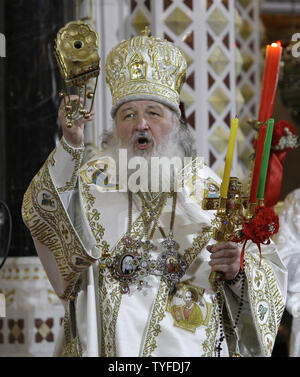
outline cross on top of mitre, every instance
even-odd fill
[[[152,33],[152,31],[146,24],[145,28],[141,31],[141,34],[146,36],[150,37]]]

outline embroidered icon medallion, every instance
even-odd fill
[[[187,265],[184,257],[180,255],[177,251],[179,247],[178,243],[169,237],[162,242],[163,251],[156,260],[151,256],[150,252],[154,249],[154,245],[148,240],[146,241],[136,240],[127,235],[121,242],[122,246],[119,249],[114,258],[108,257],[105,262],[107,267],[111,270],[112,276],[120,282],[120,289],[122,294],[130,293],[130,285],[134,285],[139,290],[150,286],[147,278],[151,275],[161,276],[167,283],[170,289],[170,292],[174,292],[179,281],[186,271]]]
[[[204,289],[190,284],[179,283],[175,294],[169,296],[167,307],[167,311],[172,315],[174,322],[174,326],[190,332],[195,333],[196,329],[201,326],[207,326],[211,315],[212,307],[212,303],[207,302],[204,298]]]

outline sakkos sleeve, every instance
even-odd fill
[[[81,273],[85,270],[97,260],[99,256],[98,250],[92,249],[87,249],[78,235],[62,199],[65,193],[72,193],[76,188],[78,175],[83,155],[83,148],[73,148],[62,138],[54,150],[50,155],[40,170],[31,182],[24,196],[22,207],[22,214],[23,220],[30,231],[38,254],[44,267],[50,282],[58,295],[63,300],[69,300],[72,295],[75,285]]]
[[[290,193],[289,193],[285,199],[282,209],[279,216],[279,221],[280,225],[279,232],[275,235],[274,239],[281,257],[288,270],[288,286],[287,303],[286,307],[288,311],[292,316],[296,317],[300,316],[300,258],[300,189],[297,189]]]

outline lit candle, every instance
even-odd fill
[[[269,119],[267,123],[267,128],[265,140],[262,160],[258,187],[257,196],[258,199],[264,199],[264,195],[266,179],[267,175],[269,159],[270,152],[272,139],[274,124],[274,119]]]
[[[223,198],[227,198],[228,189],[229,185],[231,170],[232,163],[235,146],[235,142],[237,133],[238,125],[238,120],[237,118],[233,118],[231,124],[230,134],[229,139],[228,148],[227,152],[225,165],[224,170],[223,177],[220,189],[220,197]]]
[[[282,49],[280,41],[267,46],[265,63],[262,86],[260,104],[258,120],[261,122],[266,122],[272,116],[274,104],[275,95],[278,81],[280,61],[281,57]]]
[[[252,175],[252,179],[250,192],[249,197],[249,202],[252,203],[256,204],[257,194],[258,187],[260,174],[261,166],[263,155],[264,145],[266,133],[267,125],[265,124],[261,124],[259,130],[257,141],[255,156],[255,160]]]

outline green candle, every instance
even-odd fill
[[[258,187],[257,196],[258,199],[264,199],[264,195],[266,179],[267,175],[269,159],[270,152],[272,139],[274,124],[274,119],[269,119],[267,123],[267,128],[265,140],[262,160]]]

